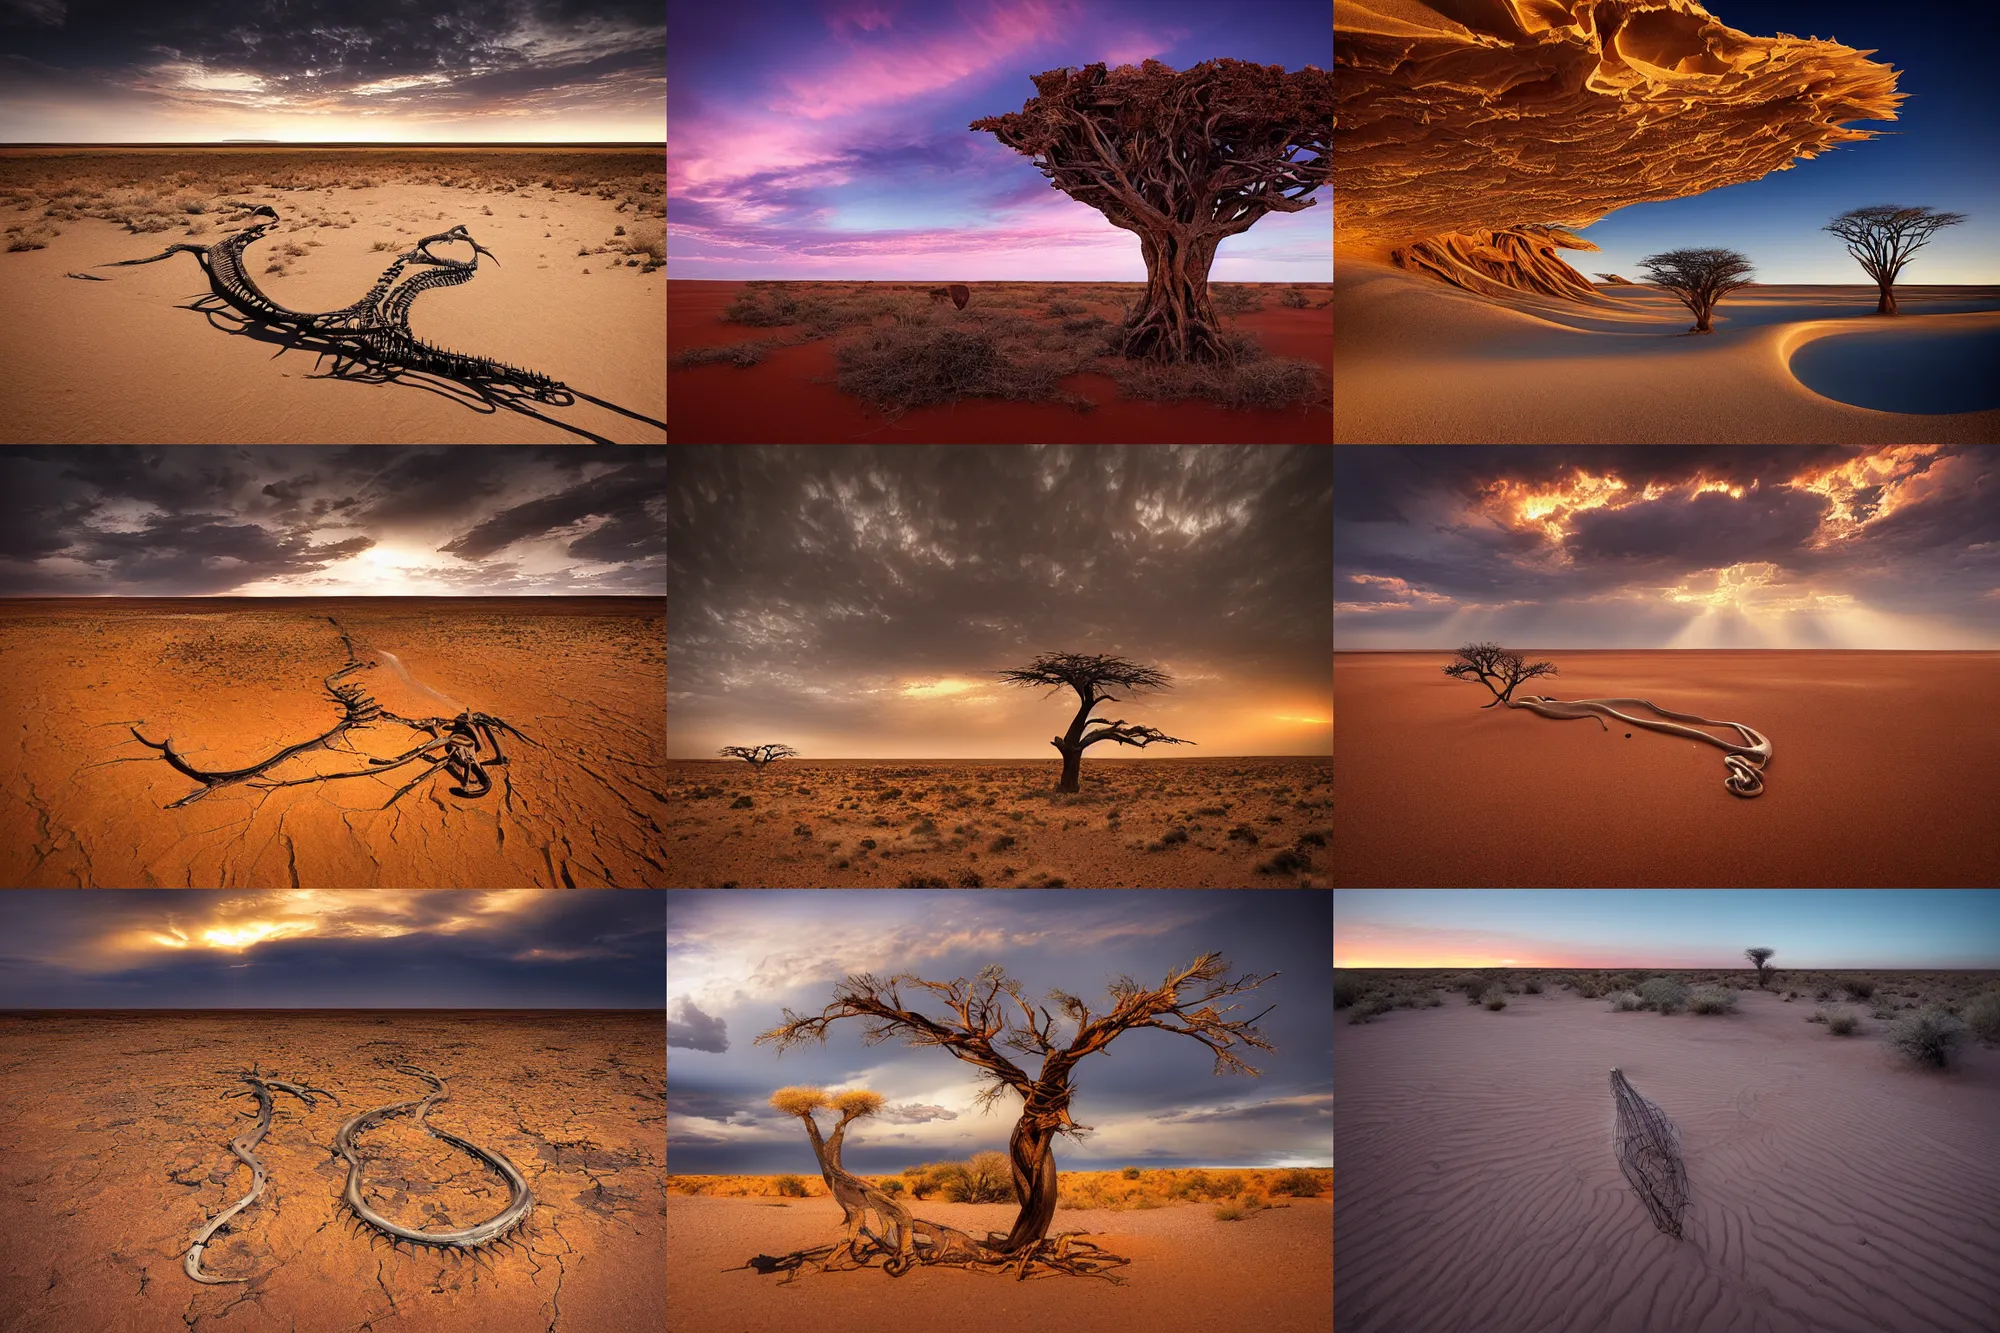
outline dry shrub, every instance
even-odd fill
[[[1309,302],[1303,290],[1296,288],[1289,288],[1279,295],[1280,304],[1289,308],[1303,309],[1308,308]]]
[[[675,354],[674,365],[684,367],[707,364],[726,363],[740,368],[753,366],[762,362],[767,351],[776,344],[764,340],[695,348]]]
[[[665,232],[664,223],[635,222],[625,242],[625,251],[630,254],[648,256],[659,265],[666,263]]]
[[[1318,365],[1301,359],[1264,357],[1253,352],[1228,363],[1184,365],[1146,361],[1121,361],[1110,370],[1123,396],[1148,401],[1203,399],[1230,407],[1247,409],[1320,408],[1331,411],[1331,386]]]
[[[939,405],[965,398],[984,397],[1029,401],[1060,401],[1081,409],[1093,404],[1059,389],[1058,378],[1070,368],[1054,358],[1030,353],[1011,358],[1003,353],[1000,336],[987,327],[955,323],[916,323],[873,329],[836,347],[838,387],[892,416],[916,407]]]
[[[1888,1030],[1888,1043],[1917,1063],[1940,1069],[1949,1067],[1959,1046],[1966,1039],[1969,1029],[1950,1014],[1935,1006],[1926,1007],[1893,1023]]]

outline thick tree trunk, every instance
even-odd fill
[[[1066,748],[1058,746],[1062,753],[1063,761],[1062,771],[1058,787],[1058,792],[1075,793],[1079,791],[1080,775],[1081,748]]]
[[[996,1248],[1003,1253],[1014,1254],[1039,1242],[1046,1237],[1057,1206],[1058,1176],[1051,1144],[1055,1128],[1035,1129],[1030,1124],[1030,1118],[1025,1112],[1010,1138],[1009,1154],[1015,1186],[1020,1198],[1020,1212],[1006,1240]]]
[[[1879,290],[1879,297],[1877,314],[1893,316],[1899,313],[1892,284],[1878,284]]]
[[[1124,355],[1131,359],[1150,359],[1171,362],[1214,362],[1228,359],[1207,289],[1208,275],[1221,237],[1177,228],[1141,234],[1143,255],[1148,269],[1148,284],[1140,306],[1125,325]]]
[[[1712,333],[1711,321],[1712,307],[1702,306],[1695,309],[1696,323],[1691,332],[1698,333]]]

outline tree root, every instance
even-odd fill
[[[993,1247],[1005,1237],[993,1232],[983,1242],[956,1228],[918,1218],[913,1220],[914,1241],[907,1256],[866,1228],[860,1229],[868,1244],[858,1247],[846,1240],[781,1256],[758,1255],[732,1271],[751,1269],[766,1275],[776,1272],[787,1274],[780,1286],[795,1281],[800,1272],[837,1272],[867,1267],[877,1255],[884,1256],[884,1271],[894,1278],[919,1265],[951,1266],[984,1273],[1000,1273],[1011,1269],[1016,1280],[1027,1280],[1038,1266],[1052,1273],[1099,1278],[1121,1286],[1124,1280],[1108,1271],[1128,1265],[1131,1259],[1110,1254],[1091,1242],[1078,1238],[1086,1233],[1072,1232],[1044,1238],[1012,1255]]]

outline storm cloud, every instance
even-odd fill
[[[1670,447],[1345,448],[1336,455],[1335,573],[1337,646],[1344,650],[1435,648],[1483,638],[1536,647],[1984,648],[2000,645],[2000,448],[1916,445],[1878,448],[1678,446]]]
[[[657,449],[489,446],[348,448],[184,446],[160,449],[12,447],[0,451],[0,594],[56,596],[658,594],[665,590],[665,459]]]

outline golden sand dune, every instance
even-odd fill
[[[1690,0],[1344,0],[1335,9],[1337,108],[1335,220],[1337,245],[1389,257],[1481,291],[1493,283],[1587,298],[1588,284],[1554,253],[1577,239],[1539,224],[1580,228],[1625,205],[1677,198],[1755,179],[1874,132],[1843,127],[1858,119],[1895,119],[1897,71],[1839,43],[1787,35],[1755,37],[1729,27]]]

